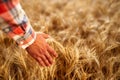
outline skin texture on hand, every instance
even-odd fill
[[[42,66],[45,67],[45,66],[49,66],[53,64],[53,59],[57,57],[58,56],[56,52],[48,45],[45,39],[49,37],[48,36],[47,34],[42,34],[44,33],[40,34],[38,33],[36,37],[36,39],[33,44],[26,48],[27,52]]]

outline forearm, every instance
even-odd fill
[[[28,19],[25,13],[21,7],[20,3],[19,5],[19,0],[7,0],[9,1],[4,0],[0,0],[0,27],[2,31],[3,31],[16,41],[20,47],[21,46],[23,48],[25,48],[32,44],[34,41],[36,37],[36,35],[34,31],[31,26],[31,24],[30,24]]]

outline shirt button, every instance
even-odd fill
[[[21,41],[20,44],[23,44],[23,41]]]
[[[9,32],[9,31],[8,27],[6,30],[5,28],[5,32]]]

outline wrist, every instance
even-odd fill
[[[22,47],[20,48],[26,49],[28,47],[32,44],[33,44],[36,39],[36,33],[32,28],[23,36],[23,40],[21,40],[17,42],[18,44],[18,46]]]

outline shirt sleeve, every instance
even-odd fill
[[[26,48],[34,42],[36,38],[36,34],[31,25],[24,11],[21,7],[20,2],[19,4],[19,0],[0,0],[0,29],[4,32],[9,36],[15,40],[18,45],[24,49]]]

